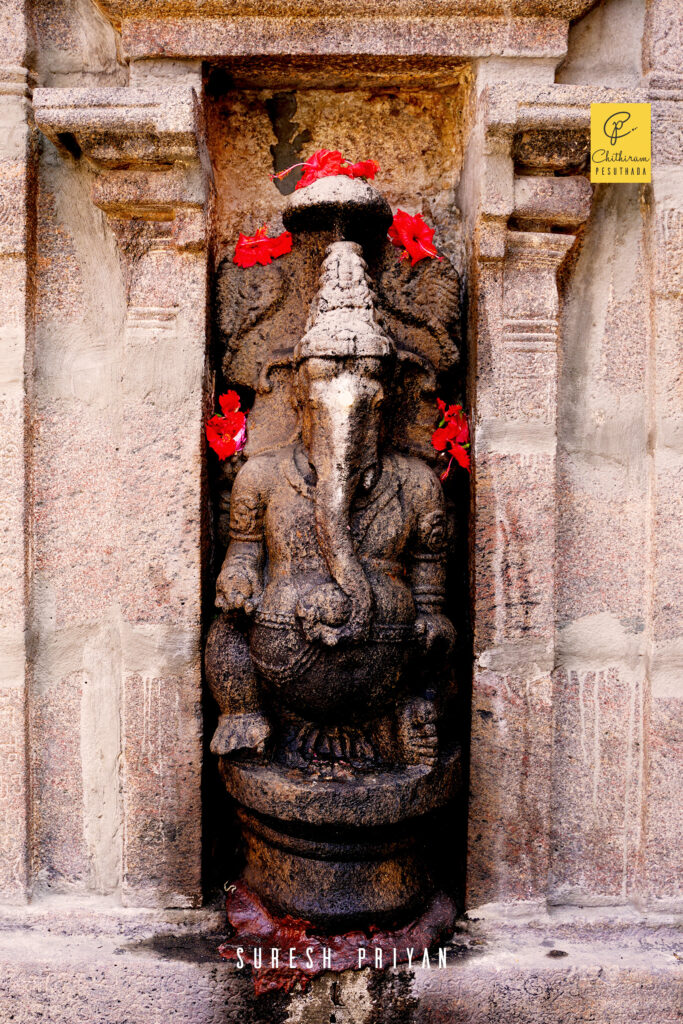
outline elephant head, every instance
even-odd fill
[[[352,504],[358,489],[369,490],[380,476],[385,400],[395,361],[395,346],[375,320],[374,301],[360,247],[352,242],[337,242],[329,247],[324,263],[320,288],[307,331],[295,349],[297,372],[296,395],[300,411],[302,441],[315,477],[315,519],[318,542],[336,586],[308,599],[301,613],[307,633],[331,645],[340,640],[358,640],[367,636],[372,623],[373,598],[371,588],[353,544],[350,522]]]

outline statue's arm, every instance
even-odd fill
[[[230,505],[230,538],[227,551],[216,585],[216,607],[226,611],[241,609],[250,615],[258,606],[262,594],[264,554],[264,515],[267,502],[267,481],[261,459],[254,457],[247,462],[238,473],[233,486]]]
[[[438,645],[446,654],[451,648],[456,637],[450,620],[443,614],[446,591],[446,550],[447,528],[444,498],[442,488],[435,474],[425,463],[416,463],[412,483],[412,491],[415,520],[408,570],[409,579],[417,612],[415,627],[417,635],[424,643],[427,650]]]

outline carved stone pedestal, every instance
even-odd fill
[[[415,766],[369,773],[347,773],[346,779],[307,773],[274,764],[264,765],[223,761],[222,773],[227,789],[240,805],[239,816],[244,833],[246,864],[242,878],[274,912],[313,920],[335,932],[370,924],[390,927],[423,907],[435,889],[431,861],[438,834],[439,813],[460,783],[460,751],[456,750],[443,754],[434,767]]]

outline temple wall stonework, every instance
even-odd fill
[[[683,386],[683,17],[678,0],[301,0],[4,0],[0,18],[0,642],[0,1020],[116,1024],[254,1022],[386,1024],[556,1024],[578,1020],[671,1024],[680,1019],[683,646]],[[471,486],[459,485],[462,563],[459,734],[467,749],[467,807],[455,807],[442,854],[463,916],[447,969],[400,968],[319,976],[307,992],[254,994],[251,978],[215,952],[225,932],[220,858],[237,840],[208,745],[216,718],[201,670],[222,530],[215,504],[217,472],[205,442],[231,306],[217,283],[239,232],[282,231],[283,198],[268,180],[275,147],[294,138],[282,125],[283,109],[305,134],[300,158],[322,146],[380,162],[379,184],[392,206],[423,213],[460,279],[464,360],[449,378],[465,397],[474,439]],[[587,167],[591,102],[652,104],[653,184],[590,184]],[[234,348],[233,384],[257,388],[259,336]],[[263,421],[285,437],[291,423]]]

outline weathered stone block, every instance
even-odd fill
[[[645,684],[643,665],[634,670],[626,667],[560,669],[553,678],[553,764],[551,900],[558,902],[621,902],[639,892],[638,872],[643,842],[642,820],[643,802]],[[589,638],[583,647],[588,657],[592,655]]]
[[[516,675],[481,667],[475,669],[472,698],[468,868],[466,903],[471,908],[492,902],[542,899],[546,893],[550,846],[550,785],[552,754],[552,689],[550,679],[540,666],[529,665],[524,674]],[[509,659],[519,665],[525,656],[533,661],[533,650],[524,653],[520,644],[516,656]]]

